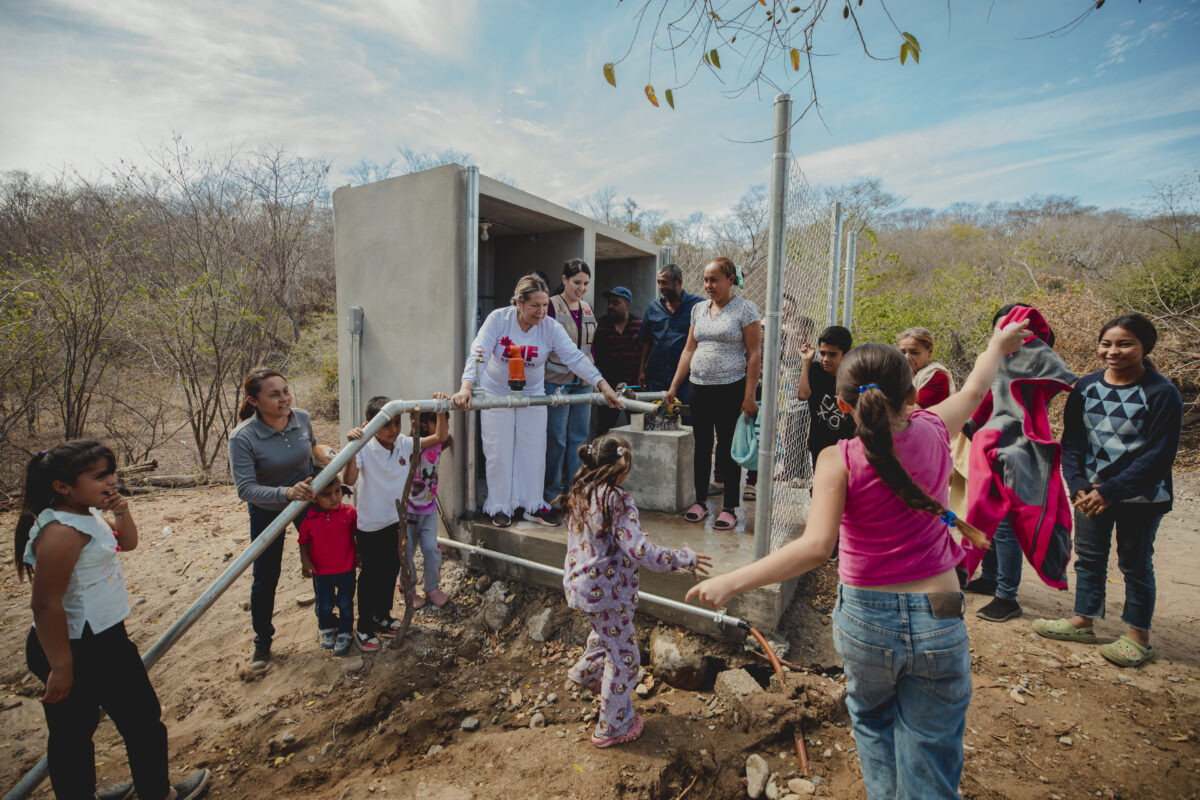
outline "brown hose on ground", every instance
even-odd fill
[[[764,636],[756,628],[750,627],[749,630],[751,634],[763,648],[776,672],[779,679],[781,690],[785,688],[782,666],[779,659]],[[809,774],[808,758],[804,743],[801,723],[797,723],[794,735],[802,776],[807,778]]]

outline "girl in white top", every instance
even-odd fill
[[[112,450],[94,441],[76,440],[36,454],[27,467],[23,503],[14,538],[14,553],[18,574],[31,578],[34,625],[27,639],[26,652],[28,668],[46,683],[42,701],[49,733],[47,751],[51,783],[57,798],[94,797],[96,780],[92,738],[102,708],[113,719],[125,743],[137,796],[151,800],[198,797],[208,788],[209,770],[199,770],[173,787],[168,778],[166,729],[160,719],[161,709],[139,653],[127,636],[123,622],[130,612],[119,550],[134,550],[139,538],[127,500],[117,492],[116,463]]]
[[[456,409],[470,409],[475,379],[475,352],[482,352],[481,386],[488,398],[509,395],[509,347],[519,347],[524,363],[525,396],[543,396],[545,363],[553,352],[571,371],[603,393],[610,407],[619,407],[619,398],[592,363],[568,336],[561,325],[546,316],[550,293],[544,281],[534,275],[526,275],[518,282],[510,306],[493,311],[484,321],[470,348],[460,390],[451,398]],[[507,527],[519,507],[540,523],[559,524],[543,498],[547,425],[546,406],[509,409],[488,409],[480,412],[481,435],[485,459],[488,494],[482,509],[500,527]]]

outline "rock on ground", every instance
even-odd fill
[[[765,789],[769,773],[767,762],[759,755],[753,754],[746,759],[747,794],[752,800],[760,797]]]
[[[677,689],[696,690],[702,686],[706,677],[708,661],[702,650],[702,642],[695,636],[680,637],[672,630],[656,628],[650,638],[650,662],[655,674]]]
[[[722,672],[717,676],[714,687],[715,693],[723,699],[737,699],[756,692],[761,692],[762,688],[752,676],[745,670],[741,668]]]

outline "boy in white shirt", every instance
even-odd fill
[[[403,417],[395,416],[356,455],[355,460],[345,467],[344,482],[356,484],[357,510],[356,548],[361,561],[357,590],[358,616],[354,638],[359,649],[367,652],[378,651],[382,645],[380,639],[395,637],[402,623],[391,614],[392,604],[400,570],[399,531],[400,519],[396,503],[403,495],[410,468],[413,445],[412,437],[401,437]],[[366,421],[373,419],[392,398],[377,395],[369,400],[366,410]],[[346,433],[348,441],[362,438],[363,430],[360,426]],[[422,449],[438,443],[436,435],[422,438]]]

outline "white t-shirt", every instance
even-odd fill
[[[760,323],[761,316],[755,303],[740,296],[734,296],[714,317],[710,317],[711,299],[693,305],[691,320],[697,347],[692,359],[690,380],[699,385],[720,385],[734,383],[746,377],[748,359],[742,331],[747,325]]]
[[[400,521],[395,501],[402,497],[409,470],[413,444],[411,437],[399,436],[390,451],[373,438],[355,455],[356,465],[360,471],[355,487],[358,529],[364,532],[373,532]]]
[[[585,353],[570,338],[562,326],[554,318],[546,317],[527,331],[523,331],[518,322],[518,310],[514,305],[494,310],[488,315],[472,343],[462,380],[476,381],[474,355],[477,348],[483,351],[484,364],[480,371],[482,388],[488,396],[499,396],[511,393],[508,385],[509,361],[506,351],[511,344],[521,347],[525,363],[525,385],[523,393],[528,396],[540,396],[544,394],[545,365],[552,351],[568,369],[590,385],[595,386],[602,380],[601,374]]]

